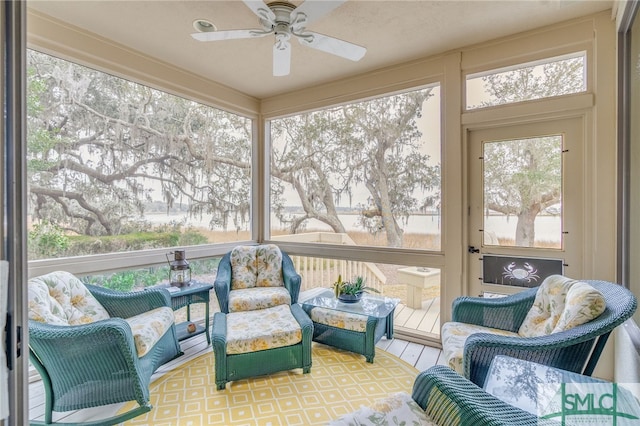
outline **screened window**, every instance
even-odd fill
[[[466,106],[468,110],[498,105],[582,92],[586,91],[586,51],[524,64],[468,75],[466,79]]]
[[[28,51],[28,131],[29,259],[52,258],[250,239],[251,150],[252,128],[250,119],[207,106],[34,51]]]
[[[270,228],[272,236],[290,241],[440,250],[440,204],[440,87],[435,85],[423,89],[279,119],[271,120],[271,151]]]
[[[483,227],[484,245],[549,248],[562,248],[562,151],[563,139],[562,134],[544,137],[485,142],[483,146],[483,182],[484,204]]]

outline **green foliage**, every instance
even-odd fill
[[[342,294],[347,295],[356,295],[363,292],[371,292],[380,293],[377,289],[370,287],[366,286],[364,277],[360,276],[357,276],[352,279],[352,281],[343,281],[340,274],[337,281],[333,285],[334,290],[336,297]]]
[[[33,226],[33,230],[29,232],[29,256],[31,260],[48,258],[122,252],[149,249],[203,244],[207,242],[207,237],[195,230],[190,230],[183,233],[178,231],[166,232],[134,232],[122,235],[108,236],[65,235],[61,228],[48,222],[42,222]]]
[[[37,257],[56,257],[65,252],[69,246],[70,242],[68,238],[60,227],[47,221],[34,224],[28,235],[28,249],[30,256]]]
[[[142,269],[130,270],[115,272],[110,274],[89,276],[83,278],[83,281],[92,284],[115,290],[128,292],[162,284],[168,283],[169,273],[169,266],[165,264]],[[216,270],[221,258],[211,258],[209,259],[201,259],[190,261],[190,265],[194,279],[199,275],[210,275]]]

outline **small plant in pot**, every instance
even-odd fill
[[[337,281],[333,285],[336,298],[345,303],[354,303],[360,300],[364,292],[371,292],[380,293],[377,289],[365,286],[365,279],[361,276],[354,277],[352,281],[343,281],[340,274]]]

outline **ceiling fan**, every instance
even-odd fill
[[[242,0],[258,17],[262,29],[244,29],[220,31],[204,31],[191,34],[193,38],[199,41],[214,41],[263,37],[271,34],[275,34],[275,43],[273,49],[273,76],[287,76],[290,71],[291,49],[290,38],[295,37],[303,45],[354,61],[360,60],[366,54],[366,48],[329,36],[306,30],[307,25],[327,14],[347,0],[307,0],[297,7],[286,1],[276,1],[266,4],[260,0]]]

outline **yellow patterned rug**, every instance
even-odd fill
[[[374,364],[367,363],[363,356],[313,342],[312,353],[313,362],[310,374],[303,374],[301,369],[232,382],[222,391],[216,391],[213,353],[208,353],[190,361],[154,381],[150,387],[153,411],[124,423],[130,425],[200,426],[205,425],[258,425],[262,426],[293,425],[321,425],[344,414],[358,409],[362,405],[369,405],[391,393],[403,391],[410,393],[418,371],[412,366],[385,351],[377,349]],[[133,408],[136,404],[128,403],[121,411]]]

